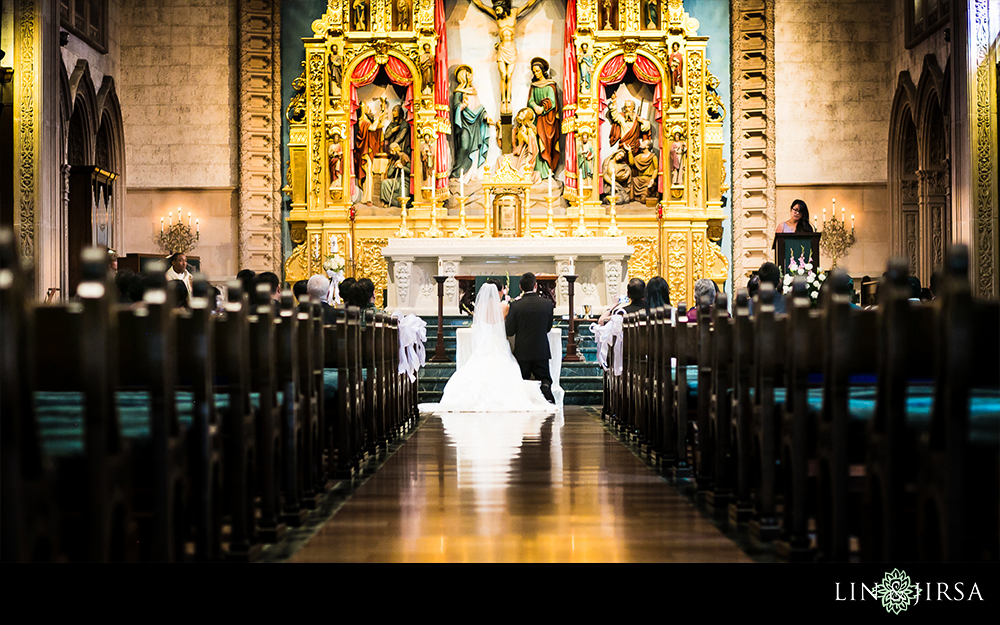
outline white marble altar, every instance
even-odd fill
[[[398,310],[402,314],[437,315],[437,288],[433,275],[449,275],[445,284],[444,311],[445,315],[458,315],[460,294],[455,276],[478,275],[509,276],[514,282],[525,272],[558,275],[575,274],[579,276],[576,282],[574,302],[579,314],[588,303],[596,312],[616,301],[626,279],[627,263],[634,250],[624,237],[601,237],[585,238],[564,237],[558,238],[396,239],[391,237],[383,251],[388,267],[388,310]],[[561,277],[557,281],[555,314],[568,315],[568,283]]]

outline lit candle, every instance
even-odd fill
[[[436,186],[434,176],[432,171],[431,184],[431,199],[432,205],[435,201],[436,191]]]
[[[401,197],[406,198],[406,192],[404,182],[405,184],[405,179],[404,172],[402,168],[400,168],[400,187]]]
[[[846,210],[843,206],[842,208],[842,223],[845,224],[846,224]]]
[[[552,175],[551,172],[548,181],[548,197],[552,199],[552,194],[553,190],[552,185]]]
[[[855,217],[852,213],[852,231],[854,230],[855,224]]]
[[[165,218],[161,217],[160,222],[161,230],[161,234],[163,233],[164,229],[164,219]]]
[[[189,223],[188,225],[190,229],[191,223],[192,215],[190,211],[189,213]]]
[[[825,225],[826,217],[826,208],[824,207],[823,211],[823,215],[824,219],[823,220]]]
[[[464,194],[464,169],[460,170],[460,197],[465,197]]]
[[[172,227],[172,213],[168,213],[169,220],[168,227]]]
[[[181,208],[178,208],[178,225],[180,225],[182,221],[182,213]]]
[[[196,232],[200,234],[200,219],[196,219],[198,220],[195,220],[196,226]]]

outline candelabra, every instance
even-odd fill
[[[408,215],[407,205],[408,197],[400,197],[401,213],[401,224],[399,229],[394,236],[397,238],[412,238],[413,234],[409,228],[407,222],[407,213]]]
[[[526,238],[530,238],[532,236],[531,231],[531,224],[530,207],[527,202],[524,208],[524,223],[522,236]]]
[[[609,197],[611,210],[610,213],[611,221],[609,226],[605,232],[605,236],[610,237],[620,237],[625,234],[618,227],[616,221],[616,202],[617,198],[614,194]]]
[[[436,218],[437,208],[436,200],[432,199],[431,206],[431,224],[426,234],[426,238],[437,238],[445,236],[443,231],[438,226]]]
[[[572,231],[572,236],[577,237],[583,237],[592,236],[592,232],[588,230],[585,224],[585,216],[583,200],[582,196],[578,196],[577,200],[578,202],[578,217],[579,219],[577,227]]]
[[[452,233],[451,237],[462,238],[466,238],[470,236],[470,233],[467,227],[465,206],[466,198],[460,196],[458,199],[460,207],[460,222],[456,231]]]
[[[191,227],[191,212],[188,216],[189,220],[187,225],[183,224],[181,218],[181,209],[178,209],[178,217],[176,225],[172,220],[172,215],[169,223],[165,228],[164,217],[160,219],[160,232],[155,241],[164,251],[170,254],[182,253],[187,254],[200,239],[200,219],[195,220],[195,231]]]
[[[547,226],[541,231],[540,236],[545,237],[557,237],[561,235],[554,226],[553,219],[553,208],[554,198],[550,196],[546,198],[547,204]]]
[[[820,240],[820,246],[832,259],[832,268],[836,268],[839,257],[846,255],[856,241],[852,214],[852,227],[849,232],[846,228],[845,219],[838,220],[834,217],[831,221],[824,220],[823,225],[822,236]]]
[[[484,202],[484,231],[482,235],[483,238],[493,238],[491,219],[491,208],[488,204]]]

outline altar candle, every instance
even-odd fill
[[[165,218],[161,217],[160,222],[161,230],[161,234],[163,233],[164,229],[164,219]]]
[[[179,226],[182,222],[182,213],[181,208],[178,208],[178,224]]]
[[[196,232],[200,234],[200,219],[196,219],[198,220],[195,220],[196,226]]]
[[[612,197],[616,197],[616,173],[614,170],[614,163],[612,163],[613,172],[612,179],[612,186],[611,193]]]
[[[852,213],[852,231],[854,230],[855,224],[855,217]]]
[[[401,167],[400,172],[400,191],[403,198],[407,197],[405,186],[405,177],[403,169]]]
[[[464,169],[460,170],[460,197],[465,197],[464,194]]]
[[[192,216],[191,212],[189,212],[189,223],[188,225],[190,229],[191,224]]]
[[[842,208],[842,223],[845,224],[846,224],[846,210],[843,206]]]
[[[169,220],[168,227],[172,227],[172,213],[168,213]]]
[[[552,190],[553,192],[552,185],[552,175],[551,172],[548,181],[548,197],[552,199]]]

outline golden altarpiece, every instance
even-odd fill
[[[567,159],[555,176],[562,179],[560,209],[548,211],[548,222],[519,223],[518,236],[623,236],[634,249],[628,264],[628,277],[664,276],[670,285],[672,302],[692,301],[694,281],[705,277],[722,284],[728,277],[729,262],[721,251],[725,170],[723,127],[725,112],[706,54],[707,37],[697,36],[699,22],[684,11],[682,0],[570,0],[565,58],[550,60],[562,84],[561,140]],[[348,275],[371,278],[379,295],[389,282],[382,249],[391,237],[492,237],[496,231],[488,210],[480,214],[444,208],[449,196],[450,149],[435,150],[453,135],[449,111],[453,75],[443,78],[431,61],[437,54],[443,9],[432,0],[329,0],[327,12],[313,23],[314,37],[305,39],[305,69],[292,84],[296,91],[286,114],[290,122],[288,192],[291,198],[290,231],[295,247],[285,264],[286,280],[295,281],[320,272],[324,259],[336,249],[345,257]],[[640,151],[646,158],[642,194],[637,202],[612,181]],[[396,128],[408,125],[404,145],[385,143],[358,157],[358,149],[374,125]],[[450,48],[445,66],[450,74],[462,66],[462,49]],[[626,132],[630,116],[643,115],[637,136]],[[601,150],[618,122],[617,148]],[[629,99],[628,83],[643,89],[648,98]],[[510,130],[491,120],[490,129],[507,138]],[[479,80],[499,80],[497,69]],[[524,170],[525,186],[532,173]],[[533,0],[521,3],[530,10]]]

